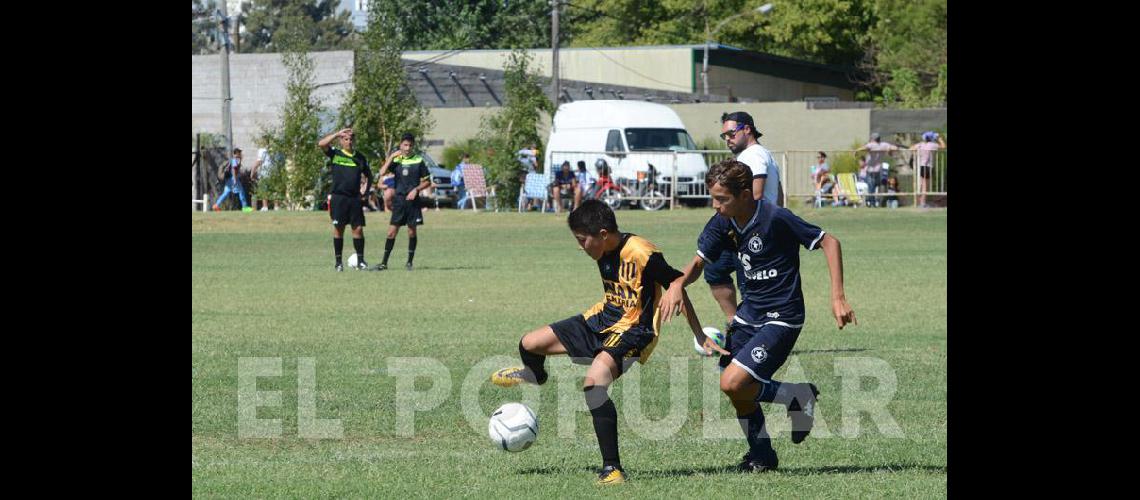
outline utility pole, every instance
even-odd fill
[[[231,157],[233,149],[233,142],[231,108],[231,96],[228,53],[230,46],[229,40],[227,7],[225,1],[221,1],[219,25],[220,39],[222,46],[220,51],[221,59],[222,117],[224,131],[227,147],[225,153],[227,160]]]
[[[559,66],[559,20],[560,0],[550,0],[553,7],[552,14],[552,43],[553,47],[552,62],[552,74],[553,102],[556,109],[559,103],[560,93]]]

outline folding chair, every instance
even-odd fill
[[[489,196],[493,196],[493,193],[489,193],[487,188],[482,165],[469,164],[464,166],[461,174],[463,178],[467,195],[467,199],[471,200],[472,208],[473,212],[477,210],[477,204],[476,197],[483,197],[485,200],[485,206],[489,206]],[[462,209],[463,205],[456,208]]]
[[[549,181],[546,175],[541,173],[527,173],[525,179],[524,186],[520,193],[519,202],[519,213],[523,212],[525,204],[531,199],[540,199],[542,202],[541,211],[545,212],[548,196]]]
[[[837,175],[837,181],[841,187],[843,194],[847,199],[850,204],[857,206],[863,204],[863,199],[860,195],[857,186],[856,175],[853,173],[842,173]]]

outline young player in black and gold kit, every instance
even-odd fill
[[[568,354],[574,363],[589,365],[583,385],[586,401],[591,413],[603,460],[598,482],[604,484],[625,482],[625,475],[620,463],[618,448],[616,408],[608,395],[608,386],[636,361],[645,363],[656,346],[661,318],[657,311],[665,288],[679,287],[689,325],[698,341],[710,352],[728,353],[705,336],[680,281],[683,274],[671,267],[654,244],[637,235],[619,232],[614,214],[603,201],[587,200],[569,214],[568,222],[571,232],[584,252],[597,262],[603,283],[604,299],[585,312],[540,328],[525,335],[518,345],[524,366],[500,370],[492,375],[492,383],[508,388],[523,382],[542,385],[548,378],[543,364],[547,355]]]

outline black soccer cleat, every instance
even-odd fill
[[[411,262],[407,262],[405,267],[407,271],[412,271],[413,269],[413,265]]]
[[[737,468],[742,472],[763,472],[777,470],[779,461],[777,454],[773,451],[768,456],[761,458],[753,455],[751,450],[743,456],[742,461]]]
[[[810,395],[804,394],[801,402],[799,395],[788,405],[787,414],[792,424],[791,438],[793,443],[798,444],[804,441],[811,431],[814,424],[814,414],[816,407],[817,398],[820,392],[814,384],[809,383]]]
[[[376,271],[382,271],[387,269],[387,265],[383,263],[379,264],[373,269]]]
[[[597,484],[599,485],[616,484],[624,483],[626,480],[626,476],[623,470],[618,466],[609,465],[602,468],[599,473]]]
[[[335,265],[335,271],[338,272],[343,272],[344,268],[343,265],[338,263],[338,264]]]
[[[369,266],[366,261],[362,260],[364,259],[359,259],[359,261],[356,269],[359,270],[363,271],[367,271],[369,270]]]

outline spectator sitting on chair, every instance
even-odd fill
[[[564,161],[561,165],[560,169],[556,174],[552,188],[552,196],[554,200],[554,210],[556,214],[561,211],[561,200],[565,197],[576,200],[580,199],[578,181],[571,169],[569,161]]]
[[[899,200],[897,194],[899,192],[898,187],[898,180],[896,176],[892,176],[887,178],[886,189],[887,196],[885,198],[885,203],[888,208],[898,208],[899,204]]]
[[[831,178],[829,165],[826,162],[827,154],[820,150],[817,157],[818,163],[812,167],[812,179],[815,186],[816,198],[816,207],[822,206],[822,195],[832,193],[834,186],[834,180]]]
[[[579,160],[577,163],[577,168],[576,177],[578,188],[575,193],[574,205],[574,209],[577,209],[581,205],[581,200],[596,182],[596,178],[592,176],[588,173],[585,161]]]

